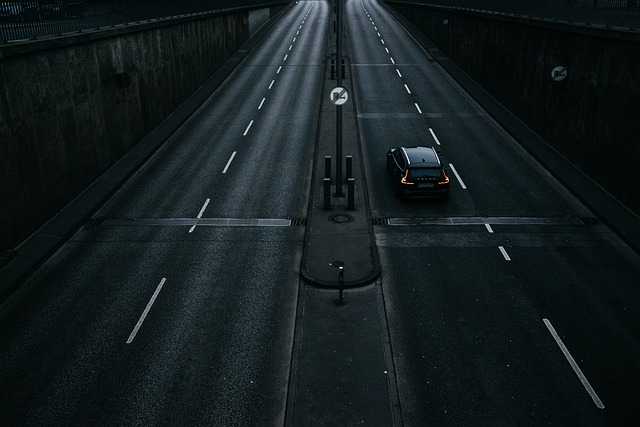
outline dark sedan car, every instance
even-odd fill
[[[399,147],[387,151],[387,170],[390,174],[393,182],[396,195],[400,197],[440,197],[444,198],[448,197],[450,189],[450,181],[435,149],[431,147]]]

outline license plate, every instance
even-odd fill
[[[434,184],[432,183],[419,183],[418,186],[420,188],[433,188],[434,186]]]

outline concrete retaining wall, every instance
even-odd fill
[[[591,27],[421,5],[393,1],[388,3],[405,17],[445,54],[496,99],[568,159],[636,213],[640,213],[640,33]],[[554,81],[551,72],[560,65],[568,70],[564,81]]]
[[[240,10],[133,25],[91,33],[0,46],[0,251],[13,248],[39,228],[171,113],[197,89],[270,18],[279,7],[254,10]]]

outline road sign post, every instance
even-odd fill
[[[342,184],[342,104],[336,104],[337,111],[336,124],[336,197],[343,197]],[[336,0],[336,13],[337,35],[336,42],[337,86],[339,89],[342,85],[342,80],[343,76],[342,69],[342,0]]]

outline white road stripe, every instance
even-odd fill
[[[498,246],[499,249],[506,261],[511,261],[511,259],[503,246]]]
[[[493,230],[491,226],[489,225],[491,224],[485,223],[485,227],[489,233],[493,233]]]
[[[390,53],[389,49],[386,47],[385,48],[386,53]]]
[[[293,46],[294,45],[290,45],[288,50],[291,51]]]
[[[385,42],[384,41],[381,37],[381,41],[384,46]]]
[[[197,219],[203,218],[202,217],[202,216],[207,207],[210,202],[210,200],[208,197],[205,202],[198,215],[197,214]],[[197,223],[190,228],[189,233],[191,233],[195,230]]]
[[[437,145],[441,145],[441,144],[435,133],[432,128],[429,128],[429,130],[433,138]]]
[[[258,109],[259,110],[261,109],[266,99],[267,98],[263,98],[262,101],[261,101],[259,106]]]
[[[127,344],[129,344],[133,341],[137,334],[148,313],[155,301],[158,295],[166,281],[166,278],[162,278],[153,295],[147,305],[145,309],[134,328],[127,341]]]
[[[272,80],[268,88],[270,91],[273,86],[275,82],[275,80]]]
[[[400,70],[396,68],[396,71],[399,77],[402,77],[402,75],[400,71],[398,71]]]
[[[288,57],[288,54],[286,54],[283,60],[284,61],[286,61]]]
[[[236,154],[236,151],[234,151],[230,157],[222,173],[225,174],[226,174],[227,171],[234,158]]]
[[[393,58],[394,57],[390,57],[390,62],[391,60],[392,64],[395,64],[395,62]]]
[[[543,321],[549,331],[560,348],[561,350],[585,388],[588,392],[595,404],[600,409],[604,409],[605,407],[595,391],[592,387],[587,379],[564,344],[549,320],[545,318]]]
[[[453,165],[453,164],[450,163],[449,165],[451,169],[456,177],[462,188],[463,189],[467,189],[467,188],[462,180],[460,176]]]
[[[246,136],[248,134],[249,130],[251,127],[254,121],[255,120],[251,120],[243,134],[243,136]]]
[[[282,66],[279,66],[278,71],[277,69],[277,74],[279,74],[282,68]]]
[[[414,103],[415,106],[419,113],[422,114],[422,110],[421,109],[417,103]]]
[[[407,84],[404,84],[404,86],[406,90],[410,95],[411,93],[411,92]]]

